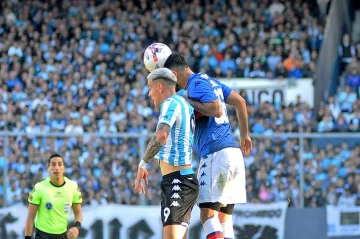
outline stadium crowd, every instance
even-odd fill
[[[202,7],[203,1],[167,1],[128,1],[55,1],[28,1],[24,4],[16,1],[1,1],[0,32],[0,130],[17,133],[78,132],[116,133],[121,132],[134,133],[153,132],[156,126],[157,114],[147,96],[146,78],[147,72],[143,66],[142,55],[145,47],[154,42],[162,42],[185,55],[193,71],[203,71],[215,77],[278,78],[293,78],[312,77],[315,70],[315,64],[324,34],[324,24],[315,7],[301,0],[291,1],[216,0]],[[133,190],[139,155],[139,141],[135,138],[103,138],[95,136],[66,138],[52,137],[15,136],[9,138],[8,159],[6,163],[4,151],[5,137],[0,137],[0,207],[6,199],[7,206],[27,202],[28,193],[35,183],[48,175],[45,165],[46,159],[53,151],[64,156],[66,163],[66,173],[79,183],[82,191],[85,205],[94,205],[110,203],[133,204],[156,204],[160,203],[158,185],[161,176],[153,165],[150,170],[150,181],[145,198],[140,198]],[[359,77],[360,44],[351,43],[351,39],[344,39],[342,46],[351,45],[351,51],[339,51],[339,56],[345,59],[346,87],[335,96],[322,103],[317,115],[313,116],[311,107],[298,98],[293,104],[276,106],[265,102],[257,106],[248,101],[250,127],[253,134],[270,134],[274,132],[297,132],[301,126],[304,132],[360,132],[360,122]],[[318,147],[309,140],[306,144],[305,155],[305,207],[321,207],[328,204],[360,205],[360,146],[346,143],[339,145],[328,143],[325,148]],[[280,138],[262,139],[253,138],[253,154],[246,158],[248,198],[251,203],[289,200],[290,206],[299,207],[299,142],[295,139]],[[230,118],[236,136],[239,130],[233,110],[229,109]],[[9,187],[5,187],[2,174],[7,162]],[[242,96],[247,100],[246,91],[241,91]]]

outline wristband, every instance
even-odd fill
[[[141,160],[139,164],[140,169],[141,168],[145,168],[147,164],[144,160]]]
[[[78,221],[77,220],[74,224],[74,225],[78,230],[80,234],[81,228],[81,223]]]
[[[32,236],[25,236],[25,239],[32,239]]]

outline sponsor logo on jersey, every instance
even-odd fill
[[[51,210],[53,208],[53,204],[51,202],[47,202],[45,205],[48,210]]]

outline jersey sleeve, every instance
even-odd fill
[[[167,125],[171,128],[175,122],[176,120],[176,109],[178,106],[178,105],[175,100],[173,100],[167,99],[162,105],[160,111],[160,116],[159,120],[158,125],[162,124],[166,124]]]
[[[37,183],[34,187],[32,191],[29,193],[28,202],[35,205],[40,205],[41,201],[41,194],[40,185]]]
[[[217,96],[215,93],[213,88],[211,84],[208,80],[198,79],[193,79],[188,86],[188,96],[190,99],[198,101],[202,103],[208,103],[219,98]]]
[[[74,189],[75,191],[73,195],[73,199],[72,203],[75,204],[81,204],[82,202],[82,197],[80,189],[77,183],[75,181],[74,184]]]
[[[226,102],[228,97],[230,94],[232,90],[232,89],[224,84],[220,83],[222,88],[224,99],[225,103]]]

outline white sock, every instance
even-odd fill
[[[219,239],[224,238],[222,230],[223,230],[220,222],[218,218],[216,217],[215,217],[207,220],[203,225],[204,230],[206,235],[206,238],[217,239]]]
[[[221,223],[221,225],[223,229],[223,231],[224,239],[234,239],[235,237],[234,233],[233,224],[232,215],[231,217],[227,217],[227,221],[223,223]]]

